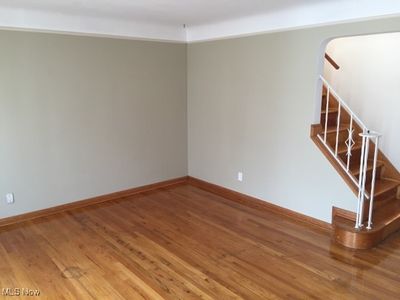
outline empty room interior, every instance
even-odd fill
[[[0,299],[386,299],[400,299],[400,139],[400,0],[239,0],[233,1],[211,0],[75,0],[1,0],[0,8]]]

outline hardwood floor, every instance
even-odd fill
[[[379,247],[366,251],[352,251],[331,243],[330,233],[318,227],[310,227],[273,213],[258,211],[215,195],[190,185],[184,184],[75,210],[6,227],[0,228],[0,288],[27,288],[40,290],[40,299],[283,299],[400,299],[400,234],[394,234]]]

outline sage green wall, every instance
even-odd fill
[[[356,208],[354,197],[328,162],[309,139],[309,127],[318,114],[317,78],[322,69],[322,52],[329,39],[341,36],[400,31],[400,18],[373,21],[275,33],[189,45],[24,32],[0,31],[0,196],[13,191],[17,201],[12,205],[6,205],[4,200],[0,202],[0,218],[40,209],[189,174],[193,176],[243,192],[329,222],[332,205],[350,209]],[[244,180],[241,184],[235,178],[238,171],[244,171]]]
[[[400,18],[391,18],[372,21],[266,34],[248,37],[192,44],[188,46],[188,97],[189,175],[203,179],[268,201],[322,220],[330,221],[331,209],[332,205],[355,210],[356,199],[333,168],[316,147],[309,137],[310,125],[316,120],[317,84],[318,74],[322,73],[322,55],[327,41],[332,38],[342,36],[381,32],[400,31]],[[243,183],[236,181],[237,171],[244,171],[244,179]]]
[[[0,194],[2,198],[0,205],[0,217],[5,217],[160,181],[187,175],[186,65],[186,44],[150,42],[23,32],[0,31]],[[6,192],[15,192],[15,205],[6,205],[4,199]]]

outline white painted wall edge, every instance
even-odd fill
[[[0,8],[0,29],[11,29],[37,31],[44,31],[82,35],[104,36],[131,39],[143,39],[178,42],[195,42],[228,38],[278,31],[358,21],[363,21],[376,18],[388,17],[400,15],[400,0],[367,0],[361,1],[353,0],[331,2],[327,1],[301,6],[268,14],[258,15],[240,19],[196,26],[178,26],[139,21],[87,16],[70,15],[57,13],[22,9],[10,9]]]

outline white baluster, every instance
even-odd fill
[[[362,177],[361,196],[361,206],[360,208],[359,227],[363,226],[363,217],[364,203],[366,192],[366,187],[365,189],[366,184],[367,170],[368,161],[369,149],[370,140],[368,136],[366,136],[365,139],[365,146],[363,164],[363,168],[362,173],[363,173]]]
[[[336,158],[338,153],[339,136],[340,121],[341,115],[341,104],[339,101],[338,111],[337,126],[336,138],[335,153]]]
[[[350,167],[351,157],[352,153],[351,152],[353,147],[355,143],[353,139],[353,130],[354,132],[353,125],[353,115],[351,114],[350,122],[350,126],[348,130],[349,132],[349,136],[347,142],[346,140],[347,150],[347,158],[346,171],[349,172]]]
[[[374,197],[376,178],[376,169],[378,156],[379,148],[379,142],[380,136],[378,135],[376,136],[375,137],[375,143],[374,156],[373,167],[371,185],[370,199],[369,210],[368,223],[367,228],[368,230],[372,229],[372,216],[374,201]]]
[[[357,228],[358,229],[361,225],[361,221],[362,217],[360,217],[361,211],[362,210],[361,207],[363,204],[362,185],[363,179],[364,159],[364,155],[365,145],[366,141],[364,136],[362,136],[362,143],[361,152],[360,165],[359,180],[358,189],[359,187],[358,196],[358,203],[357,208],[356,223],[355,228]]]
[[[325,120],[325,124],[324,139],[325,144],[327,140],[327,132],[328,124],[329,108],[330,92],[330,88],[328,85],[327,90],[327,94],[326,105]]]

